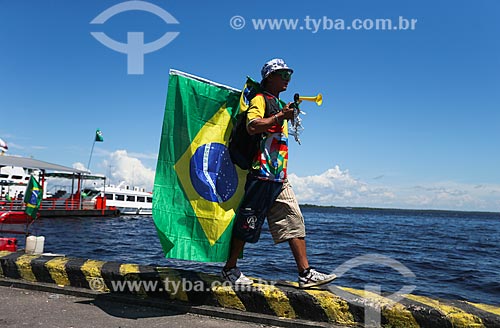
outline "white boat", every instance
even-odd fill
[[[84,171],[28,158],[0,155],[0,209],[16,209],[23,206],[24,193],[32,174],[38,180],[43,180],[43,198],[41,209],[50,210],[64,210],[67,214],[68,210],[118,209],[121,215],[152,215],[152,192],[146,192],[144,188],[127,186],[123,181],[118,186],[102,184],[83,188],[83,194],[75,192],[81,188],[80,182],[84,180],[105,180],[105,176],[95,175],[90,175],[88,171]],[[48,192],[48,184],[46,178],[59,178],[70,181],[72,185],[51,185],[52,192]],[[78,176],[78,183],[75,183],[75,176]],[[45,172],[45,170],[56,171],[51,173]]]
[[[65,211],[65,216],[70,211],[75,214],[81,214],[80,197],[70,197],[75,189],[75,180],[79,181],[76,185],[80,186],[81,179],[89,174],[90,172],[25,157],[17,156],[8,156],[0,155],[0,210],[22,210],[24,207],[24,197],[31,175],[41,184],[43,191],[43,199],[40,208],[39,213],[46,210],[61,210]],[[58,190],[55,194],[48,192],[48,182],[46,178],[64,176],[72,180],[69,194],[64,190]],[[104,212],[103,215],[108,213]]]
[[[84,208],[89,207],[94,208],[96,203],[103,197],[106,199],[106,207],[116,207],[120,212],[120,214],[129,215],[152,215],[152,198],[153,196],[151,192],[146,192],[144,188],[132,187],[122,182],[118,186],[110,185],[92,188],[86,188],[82,191],[85,195],[83,203]]]
[[[39,170],[32,169],[14,166],[0,166],[0,199],[7,199],[20,200],[24,198],[24,193],[30,180],[30,176],[33,175],[38,181],[40,172]],[[44,189],[44,196],[46,196],[46,192]]]

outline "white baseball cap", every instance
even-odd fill
[[[283,59],[277,58],[275,58],[265,63],[261,71],[262,80],[263,79],[264,79],[272,73],[278,70],[289,70],[292,74],[294,70],[287,66]]]

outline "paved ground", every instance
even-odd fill
[[[137,305],[127,305],[113,301],[81,297],[31,290],[0,286],[0,327],[36,327],[67,328],[108,327],[124,328],[187,327],[221,328],[230,327],[239,328],[272,327],[259,324],[228,320],[192,314],[180,313],[176,311]]]

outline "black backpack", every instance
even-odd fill
[[[236,116],[236,122],[232,130],[229,142],[229,152],[232,162],[243,170],[247,170],[251,169],[253,159],[254,159],[260,146],[263,135],[262,133],[253,135],[249,134],[246,127],[247,117],[247,112],[250,101],[258,94],[262,94],[264,91],[259,83],[247,76],[247,81],[240,98],[240,105],[243,111]],[[264,95],[265,105],[265,113],[264,117],[268,117],[278,112],[280,108],[276,108],[269,103],[268,99]]]
[[[229,142],[229,152],[232,162],[244,170],[248,170],[251,168],[252,162],[258,151],[262,134],[249,135],[246,127],[247,117],[247,111],[245,110],[237,115],[236,119],[236,123],[233,127]]]

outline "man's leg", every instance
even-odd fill
[[[254,282],[245,276],[236,265],[238,258],[244,247],[245,242],[237,238],[233,237],[231,241],[231,245],[230,254],[225,266],[224,267],[221,272],[221,278],[232,283],[236,285],[250,285]]]
[[[229,269],[235,267],[236,267],[238,258],[241,253],[243,250],[245,243],[245,241],[240,240],[234,237],[233,237],[231,241],[231,245],[230,254],[228,259],[224,267],[224,269]]]
[[[319,285],[330,282],[335,278],[335,274],[325,274],[317,271],[309,266],[306,250],[305,233],[305,228],[304,219],[297,201],[292,189],[288,183],[285,183],[283,190],[277,198],[275,203],[268,213],[268,219],[269,227],[275,243],[279,243],[284,241],[288,241],[296,263],[299,274],[299,287],[304,288]]]
[[[308,268],[309,268],[309,265],[306,252],[306,243],[304,238],[293,238],[288,240],[293,255],[295,259],[297,267],[299,273],[302,272]]]
[[[289,183],[285,182],[281,191],[273,205],[268,212],[268,220],[269,228],[275,243],[288,242],[296,263],[299,274],[309,268],[308,258],[306,253],[305,228],[304,219],[294,193]]]
[[[228,269],[236,267],[237,261],[243,249],[246,242],[254,243],[257,242],[260,236],[262,226],[265,220],[265,215],[266,214],[280,192],[282,187],[282,183],[269,182],[252,178],[248,178],[245,187],[245,194],[234,223],[229,257],[224,268]]]
[[[225,280],[238,284],[248,285],[254,282],[245,276],[239,269],[237,265],[238,258],[242,252],[246,242],[254,243],[258,241],[265,218],[265,214],[281,190],[282,184],[280,183],[267,182],[262,180],[248,178],[245,187],[245,195],[238,211],[238,214],[234,223],[230,249],[228,259],[221,273],[221,277]]]
[[[319,272],[314,269],[309,267],[308,261],[306,253],[306,243],[304,238],[293,238],[289,240],[289,244],[295,259],[297,266],[299,274],[299,287],[304,288],[324,284],[329,282],[336,278],[336,274],[326,274]]]

